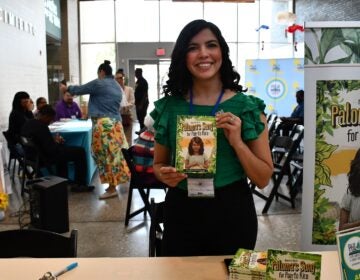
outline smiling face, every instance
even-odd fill
[[[187,51],[186,60],[186,65],[194,80],[206,80],[214,78],[220,79],[220,72],[219,72],[222,62],[222,58],[221,49],[218,41],[215,35],[208,29],[204,29],[197,34],[190,40]]]

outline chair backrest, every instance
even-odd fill
[[[267,123],[268,129],[269,138],[271,137],[276,128],[277,121],[278,117],[276,114],[270,114],[267,119]]]
[[[130,184],[134,186],[137,185],[144,187],[155,188],[166,188],[167,186],[163,183],[157,180],[154,174],[152,173],[146,173],[138,172],[135,165],[134,158],[132,153],[133,149],[133,146],[128,149],[123,148],[121,149],[124,156],[126,162],[130,170],[131,174],[131,180]]]
[[[296,125],[292,132],[290,136],[274,136],[270,145],[273,156],[273,161],[274,165],[278,167],[282,167],[289,164],[297,150],[303,138],[304,134],[304,127],[301,125]]]
[[[132,176],[136,176],[137,172],[135,168],[135,166],[131,151],[131,146],[129,149],[123,148],[121,149],[126,162],[130,170]]]
[[[164,221],[164,202],[156,203],[155,204],[154,198],[151,198],[151,222],[149,234],[149,257],[162,256],[161,252],[162,236],[163,230],[162,225]]]
[[[18,229],[16,230],[12,230],[0,231],[0,242],[1,246],[0,253],[0,258],[28,257],[39,258],[58,258],[77,257],[77,237],[78,233],[76,229],[72,230],[69,237],[64,236],[54,232],[36,229]]]

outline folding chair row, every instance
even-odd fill
[[[273,161],[274,167],[273,173],[271,179],[273,184],[269,196],[264,195],[263,193],[258,191],[255,184],[251,183],[251,188],[253,193],[266,201],[266,203],[261,213],[267,213],[268,210],[275,196],[278,200],[278,196],[279,197],[290,202],[292,207],[295,208],[295,197],[297,192],[292,192],[290,191],[289,196],[279,192],[279,188],[284,177],[286,175],[290,176],[290,163],[303,138],[304,131],[304,127],[301,125],[297,125],[291,137],[289,136],[284,136],[274,135],[270,142],[270,148],[272,152]]]

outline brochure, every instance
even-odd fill
[[[341,275],[343,280],[360,280],[360,227],[356,227],[354,228],[337,232],[336,236],[339,255],[340,265],[342,271]]]

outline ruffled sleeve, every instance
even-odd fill
[[[150,114],[154,121],[154,125],[153,126],[155,130],[155,141],[160,144],[165,146],[169,146],[169,137],[167,132],[168,130],[169,115],[167,111],[167,104],[169,100],[169,97],[164,97],[154,102],[155,108]]]
[[[266,106],[264,101],[254,96],[248,95],[244,96],[246,99],[246,105],[242,106],[243,110],[240,115],[242,122],[242,137],[244,141],[249,141],[257,139],[260,134],[261,134],[265,127],[264,123],[261,120],[260,116],[264,111]]]

